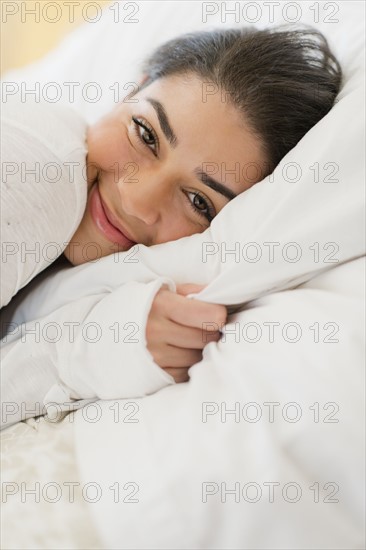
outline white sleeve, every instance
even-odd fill
[[[153,299],[164,282],[174,292],[175,284],[169,279],[161,277],[149,283],[132,282],[123,284],[112,292],[84,297],[58,309],[53,313],[34,321],[12,328],[12,333],[18,330],[17,339],[7,343],[5,338],[1,349],[2,409],[2,428],[25,418],[44,414],[51,405],[60,405],[52,412],[67,411],[79,407],[87,400],[127,398],[137,398],[153,393],[164,387],[174,383],[174,379],[156,364],[146,346],[146,323]]]
[[[9,98],[2,105],[1,122],[1,275],[0,308],[8,304],[14,295],[60,256],[79,225],[85,210],[87,197],[87,187],[85,166],[86,154],[86,124],[72,108],[50,103],[26,103],[14,98]]]

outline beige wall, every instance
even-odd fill
[[[71,6],[69,9],[66,0],[40,0],[36,1],[30,0],[0,0],[1,14],[1,61],[0,74],[4,74],[7,70],[23,66],[40,58],[57,45],[65,35],[75,29],[84,21],[84,17],[91,19],[95,18],[100,12],[111,4],[110,0],[98,0],[94,2],[87,0],[74,0],[74,22],[70,21]],[[30,14],[28,10],[36,10],[39,15],[39,22],[36,22],[35,15]],[[96,4],[100,11],[91,5]],[[58,22],[51,22],[59,18]]]

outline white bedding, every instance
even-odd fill
[[[334,269],[295,290],[272,294],[252,303],[249,309],[234,316],[226,331],[239,328],[240,338],[227,335],[227,343],[206,346],[203,361],[191,369],[189,384],[172,386],[123,409],[124,402],[99,402],[99,408],[76,413],[76,441],[82,481],[95,480],[100,487],[103,498],[90,508],[106,548],[167,548],[334,549],[362,549],[364,545],[364,411],[363,286],[365,274],[363,260],[357,260]],[[122,502],[131,488],[122,489],[127,481],[138,485],[137,503]],[[270,343],[268,325],[277,322],[274,342]],[[314,340],[314,323],[320,323],[320,342]],[[120,488],[119,505],[114,502],[113,485]],[[297,329],[282,333],[287,323],[297,323]],[[137,423],[128,423],[127,414],[132,412]],[[247,323],[253,324],[246,334],[242,332]],[[263,332],[257,343],[257,329]],[[270,486],[274,492],[271,501]]]
[[[0,465],[2,474],[1,539],[1,549],[32,550],[36,548],[64,550],[78,548],[99,549],[103,548],[96,532],[91,527],[92,518],[82,494],[84,487],[80,481],[75,454],[73,435],[73,417],[71,413],[60,423],[49,422],[43,417],[17,423],[0,434]],[[21,516],[21,528],[19,528],[19,510],[27,509]]]
[[[76,413],[75,437],[80,478],[84,484],[92,480],[100,485],[102,496],[97,503],[87,503],[104,548],[364,548],[364,524],[363,415],[364,397],[363,294],[365,245],[363,236],[364,214],[363,48],[364,30],[362,22],[363,5],[341,3],[340,22],[336,28],[323,23],[318,26],[330,37],[346,69],[346,83],[333,110],[282,161],[272,179],[268,178],[229,204],[205,233],[149,249],[140,247],[137,264],[117,263],[111,255],[94,264],[60,272],[29,294],[13,314],[17,323],[34,320],[68,307],[74,312],[72,301],[83,295],[111,296],[119,284],[135,280],[146,283],[163,275],[175,282],[193,281],[210,283],[198,298],[228,304],[247,303],[245,310],[232,316],[225,330],[227,340],[206,346],[203,361],[191,368],[189,384],[173,385],[143,399],[99,402]],[[126,28],[126,35],[118,37],[118,29],[104,20],[98,27],[81,30],[58,53],[22,74],[38,78],[48,70],[60,71],[59,78],[70,78],[81,68],[68,57],[82,36],[84,51],[94,42],[102,45],[101,55],[109,49],[121,57],[135,30]],[[264,253],[270,243],[279,243],[275,262],[267,254],[255,263],[229,254],[225,263],[217,252],[202,262],[203,245],[223,245],[232,250],[237,243],[256,243]],[[177,16],[177,25],[163,27],[159,40],[189,28],[203,28],[194,4],[172,3],[160,8],[163,22]],[[315,163],[337,162],[339,169],[337,183],[315,182],[310,167]],[[283,179],[283,166],[295,161],[303,168],[301,179],[294,184]],[[101,81],[105,83],[114,72],[109,64],[94,63],[80,77],[101,70]],[[298,262],[283,258],[282,249],[292,242],[303,252]],[[245,500],[241,491],[247,482],[263,493],[256,503]],[[297,503],[291,490],[286,502],[281,490],[290,482],[302,491]],[[239,417],[220,417],[224,407],[239,407]],[[146,20],[157,8],[158,3],[140,4]],[[240,495],[228,494],[224,503],[221,482],[230,490],[239,486]],[[90,121],[96,114],[89,105],[78,106]],[[274,502],[269,501],[268,484],[275,482]],[[81,340],[74,360],[88,350]],[[110,27],[109,40],[97,41],[98,29],[102,37]],[[344,47],[344,37],[352,34],[352,45]],[[272,402],[275,416],[272,423],[267,417]],[[137,489],[134,498],[139,502],[129,502],[128,494]],[[142,48],[131,53],[136,59],[143,54]],[[263,414],[257,422],[251,421],[251,414]],[[112,486],[120,489],[118,502],[113,501],[116,494]],[[108,103],[100,103],[97,112],[102,113]],[[150,47],[147,33],[144,49]],[[154,35],[154,24],[146,31]],[[177,261],[171,264],[172,250]],[[275,330],[272,342],[269,327]],[[188,14],[185,23],[179,15]],[[236,338],[229,331],[239,330]]]

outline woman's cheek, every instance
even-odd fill
[[[106,172],[110,171],[117,172],[121,172],[125,164],[131,161],[131,146],[124,132],[124,127],[120,128],[109,128],[101,129],[89,132],[88,141],[88,150],[89,162],[94,163]]]

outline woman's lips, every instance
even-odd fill
[[[128,238],[108,220],[99,191],[98,182],[97,181],[91,192],[90,199],[90,211],[92,219],[99,230],[106,238],[112,242],[129,248],[136,244]]]

